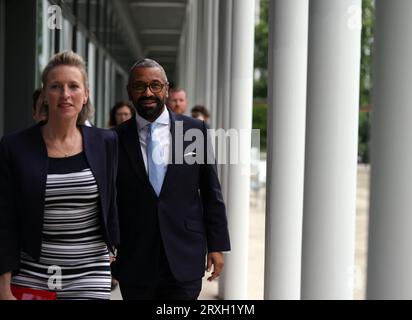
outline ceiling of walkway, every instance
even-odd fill
[[[186,15],[187,0],[122,0],[129,14],[126,23],[130,25],[128,29],[134,30],[136,39],[140,46],[142,56],[154,59],[164,66],[169,77],[174,80],[176,69],[176,64],[180,38]]]
[[[57,4],[64,8],[65,16],[73,22],[78,21],[96,37],[101,45],[111,54],[126,71],[139,58],[146,57],[154,59],[163,65],[171,81],[175,78],[179,43],[186,15],[186,8],[189,0],[61,0],[48,0],[52,4]]]

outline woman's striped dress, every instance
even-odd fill
[[[13,284],[38,289],[56,291],[58,299],[110,299],[111,276],[108,249],[103,239],[100,218],[99,194],[95,179],[87,163],[86,157],[83,152],[77,155],[66,158],[49,158],[49,168],[46,187],[42,245],[40,260],[36,262],[26,254],[22,253],[20,270],[12,279]]]

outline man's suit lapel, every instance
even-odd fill
[[[162,187],[160,195],[162,193],[163,189],[167,188],[174,180],[175,168],[176,164],[175,163],[175,149],[176,145],[175,134],[175,128],[176,114],[174,113],[169,109],[168,108],[169,113],[170,123],[171,143],[170,148],[171,152],[169,154],[169,164],[168,164]]]

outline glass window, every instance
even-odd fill
[[[72,25],[67,19],[63,18],[63,27],[61,31],[60,38],[60,51],[67,50],[71,50],[72,48],[72,37],[73,29]]]
[[[96,78],[95,105],[95,125],[99,127],[105,127],[104,120],[103,116],[105,111],[104,101],[105,95],[105,71],[106,73],[105,67],[104,56],[103,52],[96,48],[96,67],[95,74]]]
[[[53,45],[52,36],[52,30],[48,28],[48,20],[49,16],[48,9],[49,3],[47,0],[39,1],[38,16],[39,16],[38,35],[38,65],[39,75],[37,83],[37,86],[40,86],[41,81],[40,76],[42,71],[51,57]]]
[[[94,44],[90,41],[88,44],[88,61],[87,68],[88,66],[89,88],[89,98],[94,108],[96,108],[95,91],[96,93],[96,49]],[[94,124],[96,123],[95,114],[94,112],[92,119],[89,120]]]
[[[112,72],[112,68],[110,60],[106,58],[105,61],[105,71],[106,69],[105,75],[104,94],[105,92],[104,101],[104,113],[102,114],[103,122],[104,127],[105,127],[108,119],[111,106],[111,95],[113,86],[112,83],[111,78]]]
[[[85,37],[82,32],[77,29],[76,36],[76,52],[80,55],[82,56],[85,61],[87,60],[86,53],[86,41]]]

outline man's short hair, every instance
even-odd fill
[[[152,59],[147,58],[143,58],[134,63],[129,72],[129,78],[128,83],[130,84],[132,74],[134,69],[139,68],[156,68],[160,69],[161,72],[163,77],[164,77],[165,82],[168,83],[168,81],[166,73],[163,67],[156,61]]]

